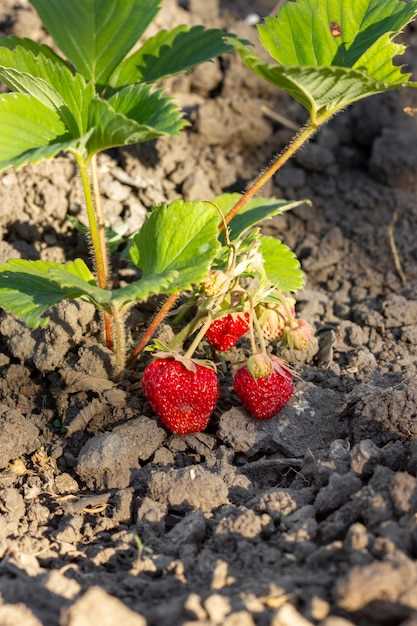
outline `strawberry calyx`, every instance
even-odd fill
[[[189,371],[196,373],[198,366],[205,367],[214,371],[217,372],[217,368],[214,362],[209,360],[201,359],[190,358],[186,356],[182,353],[178,351],[172,350],[168,350],[166,351],[158,351],[153,354],[154,360],[160,360],[171,359],[176,361],[180,363]]]
[[[251,356],[248,360],[246,365],[248,370],[254,379],[265,378],[269,377],[274,371],[284,376],[289,377],[298,377],[294,370],[290,367],[288,363],[276,356],[260,352]]]

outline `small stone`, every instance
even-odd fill
[[[348,551],[362,551],[367,549],[369,542],[369,537],[368,532],[366,528],[363,524],[359,523],[354,523],[349,529],[346,536],[345,541],[345,546]]]
[[[101,626],[112,626],[119,624],[125,626],[146,626],[146,620],[137,613],[132,611],[117,599],[98,587],[91,587],[74,605],[69,608],[62,611],[61,626],[96,626],[98,623]]]
[[[381,600],[385,603],[394,602],[416,581],[417,571],[414,562],[404,557],[397,559],[393,558],[382,562],[378,561],[365,566],[352,568],[345,577],[336,582],[334,595],[338,607],[349,612],[355,612],[377,600]]]
[[[198,465],[168,472],[158,471],[152,473],[148,486],[150,497],[159,502],[166,503],[172,508],[183,511],[194,509],[199,509],[204,512],[209,512],[223,505],[228,503],[228,489],[221,476]]]
[[[207,614],[202,605],[201,598],[198,594],[192,593],[188,596],[184,606],[184,608],[191,613],[195,615],[198,620],[205,620]]]
[[[214,568],[211,586],[211,589],[216,590],[221,590],[228,586],[232,585],[236,579],[229,575],[229,565],[226,561],[218,560]]]
[[[158,426],[155,420],[143,416],[117,427],[111,432],[96,435],[83,446],[79,455],[76,471],[82,480],[92,489],[100,490],[117,488],[122,489],[130,486],[133,470],[139,468],[139,460],[146,461],[156,451],[166,438],[166,432]]]
[[[33,421],[25,417],[18,411],[10,408],[6,405],[0,403],[0,469],[6,468],[12,460],[19,458],[25,454],[28,454],[37,449],[39,443],[38,438],[39,432]]]
[[[389,487],[390,496],[395,508],[396,512],[400,515],[416,511],[417,505],[417,479],[406,472],[397,472],[392,478]]]
[[[276,612],[271,622],[271,626],[313,626],[313,624],[302,616],[293,606],[289,604],[285,604]]]
[[[156,451],[154,455],[153,462],[156,465],[163,465],[161,466],[173,465],[175,461],[175,457],[171,451],[165,447],[161,447]]]
[[[249,612],[244,611],[240,611],[230,614],[224,621],[222,626],[255,626],[255,622]]]
[[[67,473],[63,473],[55,478],[55,488],[58,494],[63,495],[76,493],[80,490],[77,482],[71,475]]]
[[[0,511],[8,516],[12,521],[17,522],[22,518],[25,513],[25,504],[24,500],[22,496],[17,489],[11,487],[4,489],[0,492]]]
[[[81,537],[81,529],[84,522],[83,518],[80,514],[79,516],[70,516],[63,518],[60,523],[58,529],[55,534],[56,541],[71,544],[77,544]]]
[[[69,577],[57,570],[53,570],[45,576],[42,582],[43,586],[52,593],[63,597],[70,600],[76,597],[81,592],[81,585],[73,578]]]
[[[351,468],[353,472],[359,476],[368,476],[372,474],[373,470],[380,460],[381,453],[378,447],[370,440],[363,440],[354,446],[351,453]]]
[[[322,598],[318,596],[314,596],[309,600],[307,611],[309,618],[318,621],[325,619],[329,614],[330,610],[330,606],[328,602]]]
[[[114,504],[113,521],[118,523],[127,524],[131,522],[132,517],[133,489],[122,489],[117,492],[114,497]]]
[[[320,490],[315,501],[315,507],[317,512],[321,515],[329,513],[336,510],[348,500],[352,495],[360,490],[362,486],[361,480],[354,474],[352,472],[342,475],[335,473],[331,475],[328,485]]]
[[[138,520],[149,523],[153,524],[157,524],[161,522],[165,517],[167,513],[167,509],[166,505],[156,502],[149,497],[145,497],[141,503],[138,509],[137,516]]]
[[[213,594],[206,599],[204,603],[205,608],[210,619],[214,624],[223,624],[225,617],[229,614],[231,610],[230,601],[225,597],[218,594]]]
[[[41,622],[34,615],[24,604],[5,604],[0,607],[0,626],[42,626]]]
[[[206,529],[206,523],[203,514],[199,511],[191,511],[166,535],[167,543],[170,549],[178,550],[181,546],[199,543],[204,537]]]

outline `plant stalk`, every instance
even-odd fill
[[[115,378],[120,378],[124,371],[126,366],[126,340],[125,319],[125,315],[120,310],[113,306],[112,311],[112,319],[114,334],[115,371]]]
[[[206,334],[212,322],[212,317],[209,315],[195,338],[185,354],[185,358],[191,359],[194,353],[198,347],[202,340]]]
[[[288,161],[315,133],[319,127],[317,124],[309,123],[297,134],[293,140],[273,162],[255,181],[248,189],[225,217],[225,223],[228,225],[239,212],[265,185]],[[222,224],[221,228],[222,232],[226,228]]]
[[[94,256],[94,263],[98,286],[104,289],[108,289],[108,263],[104,224],[98,187],[98,183],[95,156],[92,160],[92,165],[93,183],[90,177],[89,162],[80,155],[76,155],[76,160],[78,165],[84,193],[90,235]],[[104,313],[104,330],[105,342],[108,348],[112,349],[113,345],[112,316],[108,313]],[[94,200],[93,197],[93,189],[94,191]]]
[[[180,293],[175,293],[169,296],[159,311],[155,316],[138,343],[132,351],[128,363],[131,366],[141,354],[151,340],[159,326],[164,320],[175,305],[179,297]]]
[[[254,313],[253,308],[250,313],[250,323],[249,327],[250,333],[250,341],[252,354],[255,355],[257,352],[257,348],[255,339],[254,326]]]
[[[315,133],[318,129],[328,118],[324,117],[316,123],[311,122],[302,129],[289,145],[277,158],[255,181],[247,190],[226,216],[220,227],[220,231],[224,232],[227,226],[239,212],[265,185],[287,162]],[[129,362],[131,366],[142,352],[152,338],[158,327],[167,316],[178,300],[179,293],[170,296],[157,314],[137,345],[132,352]]]
[[[258,319],[255,311],[253,307],[252,312],[252,317],[260,345],[262,354],[267,355],[267,348],[263,332]]]

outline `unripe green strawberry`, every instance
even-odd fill
[[[311,325],[304,320],[300,319],[301,320],[295,320],[291,326],[285,330],[285,340],[289,347],[290,348],[295,350],[304,351],[308,349],[314,337],[314,331]]]
[[[209,274],[205,281],[203,282],[202,286],[204,291],[207,296],[214,296],[218,294],[225,286],[228,281],[228,277],[224,272],[216,270],[212,270]]]
[[[259,306],[256,311],[261,329],[265,340],[269,342],[276,341],[282,337],[285,327],[285,322],[283,317],[274,309]]]

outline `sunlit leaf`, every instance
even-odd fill
[[[372,95],[410,84],[410,74],[405,73],[393,60],[404,53],[405,47],[395,42],[394,37],[417,15],[417,0],[406,2],[402,0],[331,0],[297,0],[285,2],[276,16],[267,18],[258,28],[261,43],[278,64],[270,64],[262,60],[238,40],[230,40],[247,66],[256,73],[286,91],[308,110],[314,123],[322,116],[329,116],[356,101]]]
[[[39,261],[12,260],[0,266],[0,308],[24,321],[29,327],[34,328],[47,326],[49,321],[45,314],[49,309],[64,300],[73,299],[86,296],[92,299],[96,304],[100,303],[104,304],[110,300],[110,294],[104,290],[100,290],[93,284],[94,278],[82,259],[77,260],[63,265],[58,263]]]
[[[229,228],[231,239],[237,239],[251,227],[264,221],[305,204],[306,200],[296,201],[290,201],[282,199],[268,198],[255,198],[245,205],[231,222]],[[240,199],[241,195],[237,193],[229,193],[217,197],[212,201],[220,210],[225,217]]]
[[[60,48],[80,73],[92,82],[104,85],[114,70],[136,43],[158,12],[160,7],[160,0],[30,0],[37,11],[46,27]]]
[[[81,135],[87,130],[88,113],[89,105],[93,96],[93,85],[87,85],[83,77],[79,74],[73,74],[66,64],[46,46],[36,44],[30,40],[13,37],[0,38],[0,79],[12,89],[36,97],[46,106],[54,108],[60,115],[74,137]]]
[[[117,87],[140,81],[151,82],[176,74],[232,50],[231,46],[224,41],[225,31],[214,29],[205,29],[201,26],[192,26],[182,25],[168,31],[163,30],[147,40],[141,48],[122,62],[111,77],[111,85]]]
[[[169,292],[187,289],[194,284],[198,284],[206,275],[220,247],[218,240],[218,215],[214,207],[208,208],[207,203],[199,202],[186,202],[179,200],[169,205],[164,205],[155,209],[137,235],[133,238],[130,250],[130,257],[133,263],[142,269],[144,277],[156,275],[164,275],[173,271],[178,273],[175,282],[170,285]]]
[[[293,251],[287,246],[275,238],[269,237],[262,237],[261,242],[261,250],[264,260],[264,265],[267,276],[270,281],[277,288],[284,292],[295,292],[303,288],[304,284],[304,275],[301,269],[299,261]]]
[[[170,98],[159,92],[152,92],[150,88],[145,85],[134,85],[125,88],[106,101],[99,98],[93,100],[90,111],[90,128],[94,129],[88,144],[88,150],[90,154],[114,147],[143,142],[168,134],[177,134],[185,124],[180,111]]]

